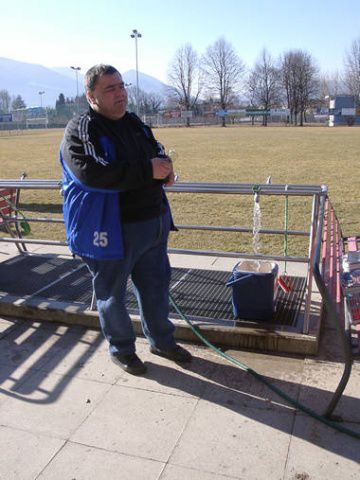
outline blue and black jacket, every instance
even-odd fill
[[[150,128],[143,123],[136,115],[128,113],[120,120],[109,120],[90,109],[88,112],[74,118],[67,125],[60,149],[60,159],[63,171],[64,217],[68,243],[71,251],[80,256],[98,259],[118,259],[124,256],[121,225],[125,222],[136,222],[157,217],[163,214],[168,207],[162,181],[153,179],[151,158],[164,154],[163,147],[154,137]]]

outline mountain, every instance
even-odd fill
[[[148,93],[155,93],[162,96],[165,95],[168,86],[156,78],[146,74],[139,72],[139,89]],[[136,86],[136,70],[129,70],[121,74],[125,83],[129,86]],[[52,67],[52,69],[58,73],[69,77],[75,80],[75,72],[68,67]],[[80,72],[78,72],[78,79],[79,83],[83,84],[84,79],[84,75]]]
[[[74,70],[73,70],[69,67],[51,67],[51,71],[52,70],[60,74],[68,77],[74,80],[76,80],[76,75]],[[79,86],[81,81],[81,86],[83,83],[84,75],[80,72],[82,71],[78,71],[78,76]]]
[[[11,96],[21,95],[27,106],[39,106],[41,102],[39,92],[42,91],[46,92],[42,96],[42,100],[43,106],[54,106],[59,94],[62,93],[67,97],[72,97],[76,95],[76,86],[75,75],[71,78],[45,67],[40,65],[22,62],[4,58],[0,58],[0,90],[3,89],[7,90]],[[81,92],[82,85],[79,81],[79,92]]]
[[[62,67],[48,68],[41,65],[22,62],[0,57],[0,90],[4,89],[8,91],[11,96],[21,95],[27,106],[40,106],[42,96],[42,105],[54,107],[60,93],[63,93],[65,97],[75,97],[77,88],[75,72],[68,67]],[[139,72],[139,88],[148,93],[152,92],[161,95],[165,94],[166,85],[157,79],[146,74]],[[136,85],[136,70],[129,70],[123,74],[124,81],[128,84]],[[83,75],[80,71],[78,74],[78,88],[80,96],[84,92],[83,85]],[[40,96],[39,92],[46,92]]]
[[[148,93],[155,93],[163,97],[166,93],[168,86],[156,78],[146,74],[139,72],[139,89]],[[131,84],[132,86],[136,86],[136,70],[130,70],[123,73],[122,76],[126,84]]]

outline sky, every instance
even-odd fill
[[[129,36],[135,28],[143,35],[138,41],[138,67],[140,71],[166,82],[168,67],[177,49],[188,42],[200,55],[221,36],[225,37],[248,68],[252,67],[264,47],[274,58],[291,49],[302,49],[313,55],[323,73],[342,69],[345,52],[350,49],[352,42],[360,36],[360,0],[144,0],[0,0],[1,23],[0,34],[0,57],[39,64],[48,67],[61,67],[80,66],[83,73],[95,63],[108,63],[114,65],[121,73],[135,68],[135,40]]]

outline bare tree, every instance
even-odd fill
[[[305,113],[310,104],[312,99],[317,96],[319,87],[318,74],[318,70],[313,59],[309,53],[299,50],[292,50],[283,55],[281,70],[282,80],[285,91],[288,107],[290,111],[290,122],[297,124],[300,117],[300,125],[303,125],[305,118]]]
[[[241,78],[244,71],[244,64],[234,50],[231,44],[226,41],[222,36],[213,45],[208,47],[206,52],[202,60],[202,66],[206,80],[208,90],[213,93],[218,97],[220,106],[222,110],[226,110],[232,97],[238,89]],[[225,118],[223,115],[222,120],[222,126],[225,127]]]
[[[345,88],[344,83],[338,70],[333,72],[329,73],[322,74],[319,81],[319,103],[324,106],[329,107],[329,99],[344,92]]]
[[[358,102],[360,94],[360,37],[359,39],[354,40],[349,51],[346,53],[345,57],[344,80],[345,85],[348,93],[355,96]]]
[[[142,91],[140,91],[139,99],[140,101],[140,108],[143,113],[148,114],[154,114],[158,112],[161,106],[164,102],[164,100],[162,96],[153,92],[149,92],[149,93]]]
[[[170,64],[168,74],[168,78],[171,89],[170,94],[177,97],[179,104],[184,107],[185,110],[189,111],[193,109],[197,102],[201,91],[201,82],[198,56],[196,52],[190,44],[186,44],[177,50]],[[187,118],[187,126],[190,126],[190,118]]]
[[[136,86],[134,86],[130,84],[126,87],[128,98],[128,109],[131,111],[136,112]],[[139,91],[139,96],[140,94],[140,89]]]
[[[144,114],[153,114],[158,112],[161,106],[164,102],[164,98],[160,95],[153,92],[146,92],[140,89],[138,97],[139,101],[139,111]],[[136,111],[136,86],[129,86],[127,89],[129,110]]]
[[[250,100],[253,105],[267,110],[279,103],[281,96],[280,72],[273,61],[270,54],[264,49],[251,72],[248,79],[248,87],[250,95]],[[267,115],[263,115],[263,125],[267,126]]]
[[[252,108],[257,107],[257,92],[259,87],[258,86],[258,78],[256,73],[255,70],[251,70],[248,77],[247,82],[247,90],[249,103]],[[251,114],[251,120],[253,126],[255,121],[255,116]]]
[[[290,51],[285,54],[282,61],[282,80],[286,95],[287,105],[290,111],[290,123],[297,123],[297,117],[299,109],[299,102],[297,92],[297,73],[298,67],[296,61],[296,53]]]
[[[300,124],[302,127],[305,120],[306,110],[312,105],[314,100],[318,97],[319,85],[319,73],[318,68],[310,54],[303,52],[301,65],[300,72],[299,87],[300,109]]]
[[[5,114],[10,112],[11,101],[11,97],[8,91],[4,89],[2,90],[0,90],[0,115],[1,113]]]

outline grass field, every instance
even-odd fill
[[[258,127],[243,126],[223,128],[218,127],[176,128],[155,129],[155,136],[169,148],[175,148],[178,156],[174,166],[182,181],[211,182],[264,183],[270,174],[274,183],[303,184],[326,184],[329,188],[329,195],[340,219],[345,235],[360,233],[359,203],[360,195],[360,130],[356,128],[346,128],[306,127],[302,128],[282,127]],[[1,178],[18,178],[24,170],[31,178],[60,178],[61,173],[58,161],[58,148],[63,130],[35,130],[17,134],[1,134],[0,141]],[[250,196],[170,194],[175,223],[241,226],[251,226],[253,206]],[[203,248],[242,251],[252,251],[250,235],[206,233],[185,231],[172,235],[171,246],[186,248]],[[36,216],[37,212],[61,214],[61,197],[58,192],[33,192],[22,193],[22,209],[30,216]],[[281,228],[284,224],[284,199],[280,197],[269,197],[261,196],[262,224],[264,228]],[[303,198],[289,198],[289,229],[308,229],[309,222],[310,202]],[[62,226],[32,224],[33,237],[63,238]],[[277,236],[262,236],[262,252],[282,253],[283,238]],[[304,242],[300,239],[293,239],[290,244],[290,254],[304,254]]]

